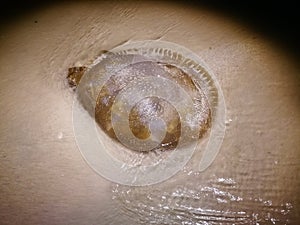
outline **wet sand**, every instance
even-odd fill
[[[300,155],[299,150],[300,142],[299,75],[300,69],[295,60],[287,51],[268,38],[238,22],[208,10],[177,6],[176,4],[78,2],[48,6],[24,16],[2,29],[0,44],[0,109],[0,224],[120,224],[190,224],[220,224],[278,224],[296,224],[300,219],[300,178]],[[227,128],[223,144],[217,158],[209,168],[200,174],[193,170],[193,162],[199,161],[197,153],[184,170],[166,182],[149,187],[135,188],[113,184],[96,174],[87,164],[77,148],[72,128],[72,105],[74,93],[69,87],[65,78],[70,67],[86,65],[103,50],[108,50],[125,42],[144,39],[169,41],[185,46],[200,56],[217,78],[223,91],[227,110]]]

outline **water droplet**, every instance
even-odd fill
[[[256,133],[256,134],[261,135],[262,133],[262,131],[261,130],[257,130]]]
[[[58,139],[62,139],[63,137],[63,132],[59,132],[57,136]]]
[[[232,119],[227,119],[225,122],[225,123],[227,126],[231,124],[230,123],[232,122]]]

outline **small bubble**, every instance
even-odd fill
[[[272,201],[270,200],[266,200],[268,201],[264,201],[264,204],[267,206],[272,206]]]
[[[226,125],[230,125],[230,124],[232,121],[232,119],[227,119],[225,122]]]
[[[286,203],[285,205],[287,209],[292,209],[293,207],[291,203]]]
[[[276,221],[278,221],[274,218],[269,219],[271,220],[272,224],[276,224]]]
[[[63,137],[63,133],[61,132],[59,132],[57,136],[58,139],[62,139]]]
[[[262,133],[262,131],[261,130],[257,130],[256,133],[256,134],[261,135]]]

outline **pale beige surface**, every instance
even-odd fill
[[[131,224],[136,223],[149,224],[151,220],[155,224],[219,224],[221,220],[226,224],[297,224],[300,218],[299,211],[300,127],[299,90],[299,70],[294,59],[267,39],[235,21],[231,21],[212,12],[173,5],[144,3],[127,4],[105,3],[85,3],[81,2],[51,6],[26,16],[5,29],[0,38],[0,159],[0,224]],[[166,182],[153,187],[137,188],[122,187],[111,183],[99,176],[86,164],[76,146],[72,128],[72,92],[66,87],[65,78],[68,67],[85,64],[104,49],[109,49],[127,40],[162,39],[180,44],[199,54],[217,77],[223,90],[227,108],[228,127],[221,150],[211,167],[201,174],[192,173],[189,168]],[[183,196],[178,203],[173,193]]]

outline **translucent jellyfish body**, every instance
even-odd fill
[[[83,156],[91,167],[102,176],[114,182],[127,185],[141,186],[161,182],[171,177],[184,167],[195,151],[203,151],[202,157],[199,162],[199,170],[203,171],[211,164],[218,152],[224,136],[225,128],[225,105],[222,92],[216,79],[208,70],[198,56],[185,48],[172,43],[160,41],[139,41],[125,44],[117,47],[102,55],[91,64],[77,86],[73,110],[73,116],[74,130],[78,146]],[[199,149],[199,144],[204,134],[209,135],[209,140],[204,149]]]

